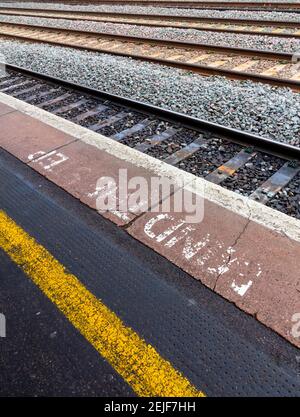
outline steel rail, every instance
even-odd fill
[[[67,44],[53,39],[49,40],[37,39],[36,37],[13,34],[0,33],[2,37],[14,38],[48,44],[53,44],[76,49],[96,51],[112,55],[130,57],[134,59],[155,63],[166,66],[192,71],[205,76],[214,75],[221,76],[225,76],[231,79],[240,80],[248,80],[284,87],[288,87],[300,93],[300,82],[295,80],[280,78],[252,73],[242,72],[234,70],[211,67],[204,65],[194,64],[143,55],[139,54],[105,50],[106,51],[87,45]],[[53,31],[65,32],[69,35],[75,33],[87,36],[93,35],[93,32],[88,32],[54,28],[48,28],[41,26],[35,26],[23,24],[4,24],[7,26],[18,26],[30,28],[35,28]],[[113,35],[105,33],[102,37],[110,38],[114,40],[118,38],[129,41],[143,42],[148,39],[152,42],[152,38],[141,38],[129,36],[127,37],[120,35]],[[273,59],[291,59],[293,54],[282,53],[275,53],[269,51],[259,51],[269,57],[273,55]],[[251,56],[256,56],[254,50],[243,50],[238,48],[230,48],[231,54],[234,49],[239,55],[244,51],[244,55]],[[165,41],[154,39],[153,43],[160,43],[161,45],[166,42],[171,42],[172,46],[178,46],[183,44],[176,41]],[[228,52],[228,48],[212,46],[212,49],[219,51],[224,50]],[[101,32],[95,32],[94,36],[102,36]],[[204,48],[208,49],[208,45],[204,45]],[[274,57],[274,53],[279,57]],[[0,30],[1,32],[1,23]]]
[[[232,18],[231,19],[225,18],[204,17],[190,16],[180,16],[160,14],[149,14],[127,13],[102,12],[90,11],[68,10],[46,9],[38,8],[34,9],[30,8],[20,8],[0,7],[0,13],[6,14],[2,11],[9,10],[17,12],[21,11],[26,12],[50,12],[62,14],[68,13],[77,14],[84,14],[92,16],[109,16],[113,17],[116,16],[129,17],[127,18],[154,19],[169,20],[176,19],[182,21],[182,20],[211,23],[243,24],[251,25],[278,26],[276,25],[299,28],[300,26],[300,17],[299,22],[274,20],[254,20],[239,18],[240,19]]]
[[[33,17],[40,18],[61,19],[73,21],[79,20],[96,22],[101,23],[118,23],[138,26],[161,27],[163,28],[168,27],[172,27],[182,29],[191,29],[195,30],[217,32],[255,35],[277,37],[291,38],[300,37],[300,21],[297,27],[299,30],[299,34],[289,33],[259,32],[254,30],[246,29],[248,25],[245,24],[245,29],[238,29],[227,27],[228,28],[208,27],[196,27],[191,24],[186,23],[185,25],[181,24],[184,19],[177,17],[173,19],[159,19],[160,21],[150,18],[146,22],[139,19],[137,15],[131,15],[131,18],[116,17],[113,15],[104,13],[103,17],[101,12],[98,16],[83,12],[79,12],[73,13],[74,12],[58,13],[62,11],[57,11],[57,15],[55,17],[56,11],[50,12],[41,12],[34,10],[31,12],[24,12],[19,13],[5,10],[4,12],[0,9],[0,15],[13,16]],[[282,25],[273,25],[273,27],[283,28],[289,28]],[[116,14],[116,16],[122,16],[122,14]],[[197,22],[200,24],[206,22]]]
[[[53,84],[59,85],[73,90],[77,92],[86,94],[93,97],[108,100],[112,102],[150,115],[154,115],[164,120],[175,123],[179,123],[188,128],[192,128],[201,131],[205,130],[210,132],[230,141],[253,147],[264,152],[292,160],[300,160],[300,148],[256,135],[236,129],[220,125],[216,123],[186,115],[185,114],[162,108],[153,105],[106,92],[62,79],[42,73],[37,72],[21,67],[10,64],[6,64],[6,69],[26,74],[37,79],[41,79]]]
[[[8,26],[32,29],[37,29],[51,31],[59,31],[70,35],[75,34],[85,36],[100,36],[106,38],[110,38],[115,40],[154,44],[157,45],[183,48],[199,50],[207,50],[221,53],[260,57],[277,60],[279,59],[292,60],[294,53],[273,51],[234,47],[221,46],[212,44],[172,40],[168,40],[130,35],[122,35],[111,33],[96,31],[87,31],[76,29],[71,29],[56,27],[50,27],[39,25],[20,23],[12,23],[0,22],[0,31],[2,26]]]
[[[123,5],[127,4],[132,5],[155,6],[174,7],[181,7],[204,8],[212,8],[223,9],[240,8],[242,9],[247,8],[256,8],[257,10],[269,8],[277,9],[282,10],[282,9],[291,10],[299,10],[300,6],[298,2],[290,3],[280,2],[264,1],[259,3],[257,2],[242,2],[234,1],[236,2],[214,1],[204,1],[190,0],[186,1],[174,0],[111,0],[85,1],[79,1],[68,1],[68,3],[73,4],[83,3],[88,4],[104,4]]]

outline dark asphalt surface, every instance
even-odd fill
[[[46,248],[129,326],[150,343],[195,385],[209,396],[300,396],[300,367],[297,361],[299,350],[271,331],[205,287],[152,251],[136,241],[119,228],[104,219],[3,151],[0,151],[0,207],[24,229]],[[0,396],[134,396],[131,389],[83,338],[57,309],[6,255],[0,251],[0,311],[7,317],[7,338],[0,338]]]

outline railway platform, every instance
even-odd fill
[[[118,0],[53,2],[0,2],[0,398],[32,398],[63,397],[84,397],[86,414],[86,398],[96,397],[99,411],[129,414],[200,412],[213,404],[202,397],[300,397],[300,140],[299,1],[263,0]]]
[[[200,179],[131,149],[93,132],[7,96],[1,94],[1,147],[90,207],[96,209],[96,202],[101,192],[97,188],[97,181],[104,177],[112,177],[118,187],[120,170],[127,170],[128,181],[138,176],[150,182],[151,177],[164,177],[173,179],[175,183],[180,179],[187,192],[199,191],[204,196],[203,219],[198,223],[186,223],[182,221],[184,212],[165,212],[161,209],[151,210],[150,200],[146,202],[148,213],[134,212],[130,205],[127,212],[113,210],[101,214],[125,229],[138,240],[149,246],[206,285],[281,334],[300,347],[300,342],[290,334],[293,326],[292,316],[300,311],[299,292],[299,276],[297,264],[300,254],[300,232],[299,221],[260,204]],[[163,196],[169,198],[168,189]],[[121,206],[118,200],[116,207]]]

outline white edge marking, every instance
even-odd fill
[[[126,146],[102,135],[38,108],[0,92],[0,101],[18,111],[34,118],[54,128],[72,136],[113,156],[137,166],[151,171],[158,176],[164,176],[171,179],[176,183],[179,178],[184,187],[189,191],[194,192],[208,200],[220,206],[276,232],[287,236],[291,239],[300,242],[300,221],[287,215],[248,198],[233,192],[186,172]]]

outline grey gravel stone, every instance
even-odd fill
[[[247,163],[244,167],[240,168],[237,172],[223,182],[222,186],[230,190],[235,191],[238,187],[240,193],[244,195],[248,196],[257,189],[258,185],[261,185],[277,171],[278,171],[285,162],[285,161],[279,158],[264,154],[258,153],[251,161],[251,163]],[[274,195],[267,195],[270,199]],[[262,167],[268,167],[266,169]]]
[[[205,77],[182,70],[161,66],[128,58],[49,45],[2,39],[0,43],[0,51],[6,58],[7,62],[112,93],[149,103],[227,126],[247,131],[280,141],[300,146],[300,95],[286,88],[279,88],[247,81],[232,81],[222,77]]]
[[[285,188],[277,193],[273,199],[266,204],[273,208],[283,212],[293,217],[300,219],[300,174],[298,174]]]
[[[247,19],[259,20],[290,21],[300,22],[300,14],[288,12],[247,11],[237,10],[208,10],[204,9],[200,10],[184,8],[169,8],[145,6],[113,5],[69,5],[58,3],[43,3],[38,7],[36,2],[26,2],[26,8],[39,9],[51,9],[66,10],[70,11],[74,10],[83,11],[90,11],[126,13],[145,14],[153,14],[185,16],[205,17]],[[10,2],[8,7],[15,7],[24,8],[24,2]],[[8,3],[0,3],[0,7],[7,7]]]

